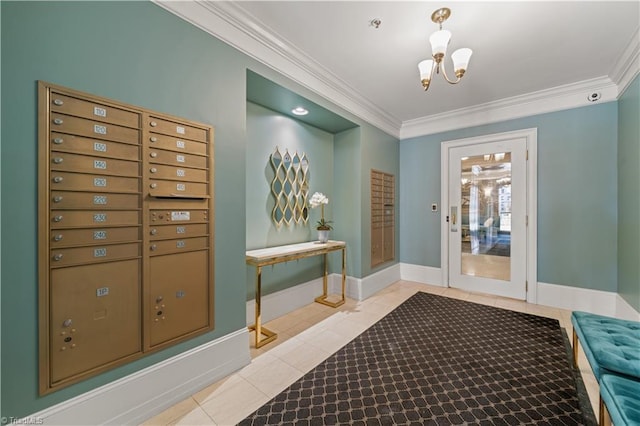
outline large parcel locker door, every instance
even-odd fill
[[[150,311],[149,325],[150,341],[151,347],[200,331],[209,327],[209,250],[204,250],[154,256],[150,258],[150,275],[149,283],[151,303],[153,307]]]
[[[141,351],[140,259],[122,261],[53,269],[51,273],[51,289],[50,332],[51,380],[53,385],[66,379],[77,377],[94,369],[117,363]]]

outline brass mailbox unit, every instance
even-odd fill
[[[371,266],[373,267],[381,264],[385,262],[394,260],[395,256],[395,179],[394,175],[375,170],[371,170]]]
[[[213,127],[110,100],[39,81],[39,384],[41,394],[45,394],[212,329],[214,325],[214,143]]]

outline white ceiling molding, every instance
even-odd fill
[[[616,100],[640,72],[640,44],[637,30],[624,51],[612,68],[611,77],[605,76],[492,102],[437,114],[403,122],[380,108],[361,95],[337,76],[286,40],[281,39],[273,30],[265,28],[251,15],[231,1],[181,1],[151,0],[156,4],[287,77],[370,124],[401,140],[436,133],[584,106],[594,104],[586,98],[592,93],[599,92],[601,96],[597,104]]]
[[[387,113],[355,91],[343,81],[320,64],[288,42],[280,39],[272,32],[258,24],[254,18],[232,2],[224,1],[177,1],[151,0],[156,4],[228,44],[252,58],[266,65],[376,127],[395,137],[399,137],[401,121]]]
[[[403,122],[401,130],[400,140],[447,131],[498,122],[594,104],[587,99],[591,93],[598,92],[601,96],[597,103],[603,103],[616,100],[618,93],[617,86],[607,77],[602,77],[597,79],[593,79],[558,87],[547,89],[537,92],[470,107],[429,116]]]
[[[610,73],[612,79],[618,86],[619,95],[623,94],[624,92],[638,74],[640,74],[640,27],[635,32],[626,48],[618,60],[614,65]]]

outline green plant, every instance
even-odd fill
[[[317,226],[317,230],[331,230],[334,228],[329,224],[333,223],[333,221],[329,221],[324,219],[325,218],[321,218],[321,219],[317,221],[316,226]]]

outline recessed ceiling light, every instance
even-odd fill
[[[291,111],[293,114],[301,116],[306,115],[310,112],[309,111],[302,107],[296,107]]]

